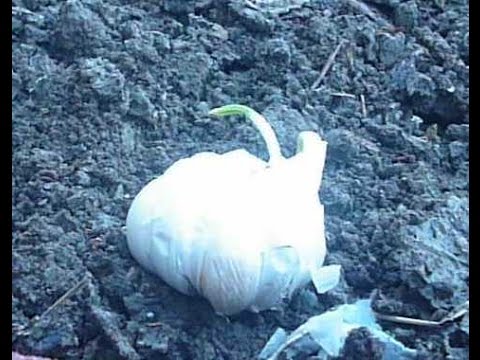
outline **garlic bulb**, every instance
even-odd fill
[[[211,111],[211,115],[220,116],[244,114],[250,119],[263,136],[270,154],[268,163],[240,148],[223,154],[203,152],[175,162],[163,174],[146,185],[133,201],[127,217],[127,238],[131,255],[145,268],[161,277],[168,284],[184,294],[199,294],[208,299],[218,314],[231,315],[246,309],[256,311],[274,308],[290,297],[294,291],[305,286],[316,275],[315,285],[322,282],[322,266],[326,251],[324,228],[324,210],[318,198],[326,151],[326,143],[314,132],[299,133],[297,154],[290,158],[284,158],[273,130],[262,116],[246,106],[228,105]]]

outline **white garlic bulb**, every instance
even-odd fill
[[[160,176],[149,183],[134,199],[127,217],[127,231],[128,245],[132,255],[139,263],[179,291],[186,294],[199,294],[208,299],[218,314],[231,315],[246,309],[253,311],[275,308],[285,298],[289,298],[295,290],[304,286],[314,278],[317,289],[322,281],[322,267],[326,251],[324,228],[324,211],[318,197],[326,151],[326,143],[314,132],[300,132],[297,155],[287,159],[283,157],[273,130],[262,116],[246,106],[228,105],[211,111],[216,116],[245,114],[259,130],[267,144],[270,156],[268,164],[242,149],[220,154],[205,152],[177,161]]]

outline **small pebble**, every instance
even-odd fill
[[[150,320],[152,320],[155,316],[156,315],[152,312],[147,312],[146,314],[146,318]]]

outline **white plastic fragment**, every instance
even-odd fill
[[[287,334],[283,328],[278,328],[275,332],[270,338],[267,343],[264,347],[259,355],[259,360],[263,360],[267,359],[285,342],[287,338]]]
[[[298,136],[298,152],[290,158],[283,158],[275,133],[264,117],[248,107],[237,105],[228,105],[211,111],[216,116],[245,114],[260,132],[267,146],[270,158],[267,163],[240,148],[223,154],[203,152],[175,162],[163,174],[146,185],[133,201],[127,217],[127,239],[131,254],[139,263],[179,291],[186,294],[199,294],[208,299],[218,314],[230,315],[247,309],[255,312],[273,308],[310,282],[314,273],[316,285],[321,284],[322,267],[326,252],[324,224],[324,210],[318,196],[325,160],[327,143],[315,132],[301,132]],[[324,291],[335,282],[330,280],[318,287]]]
[[[383,360],[394,360],[411,359],[416,355],[416,351],[408,348],[383,331],[376,321],[374,313],[371,307],[371,300],[360,300],[355,303],[342,305],[336,309],[328,311],[320,315],[312,317],[305,323],[292,332],[289,336],[267,360],[275,360],[281,352],[307,334],[311,336],[329,356],[339,356],[340,353],[350,332],[355,329],[362,327],[367,328],[373,336],[382,342],[385,346]]]
[[[328,265],[330,266],[325,266],[315,269],[311,270],[311,275],[313,283],[318,294],[322,294],[327,292],[337,286],[340,280],[341,272],[341,265]]]

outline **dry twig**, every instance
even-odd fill
[[[88,278],[86,275],[84,278],[70,289],[63,295],[53,304],[44,312],[39,316],[35,319],[39,320],[47,315],[73,295],[83,288],[88,282]]]
[[[327,61],[323,67],[319,76],[316,81],[312,84],[311,89],[312,90],[314,90],[318,88],[318,87],[325,77],[327,73],[333,64],[338,53],[343,45],[346,41],[342,39],[335,49],[330,55]]]
[[[152,323],[147,323],[146,326],[149,327],[153,327],[151,328],[158,327],[159,327],[163,325],[163,323],[161,322],[154,322]]]
[[[360,96],[360,97],[362,113],[362,114],[365,119],[368,115],[366,106],[365,97],[362,93]]]
[[[377,313],[375,314],[378,319],[402,324],[420,326],[434,327],[438,327],[455,321],[462,317],[469,312],[469,301],[466,302],[449,314],[439,321],[424,320],[392,315],[386,315]]]
[[[66,301],[69,298],[82,289],[86,285],[87,285],[89,281],[89,277],[85,276],[82,280],[75,285],[59,298],[40,315],[34,316],[31,320],[28,325],[12,324],[12,330],[19,336],[28,336],[31,332],[31,328],[37,324],[40,320],[44,318],[56,308]]]
[[[343,92],[334,92],[330,93],[331,96],[340,97],[345,97],[349,98],[356,99],[356,96],[352,94]]]

